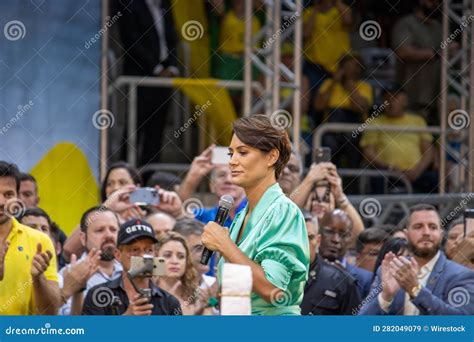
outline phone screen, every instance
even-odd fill
[[[315,159],[314,159],[316,164],[323,162],[330,162],[331,160],[331,149],[328,147],[322,147],[320,148],[316,148],[315,151]]]
[[[226,164],[228,164],[230,160],[230,156],[228,155],[229,151],[228,147],[218,146],[212,150],[212,161],[211,159],[212,164],[228,165]]]
[[[139,188],[134,191],[130,194],[129,201],[138,205],[156,205],[160,203],[159,195],[158,194],[156,190],[157,189],[147,187],[145,188]]]

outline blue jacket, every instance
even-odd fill
[[[430,275],[426,287],[422,288],[417,297],[411,301],[419,310],[421,315],[474,315],[474,272],[463,266],[447,259],[442,252]],[[366,302],[359,312],[359,315],[404,315],[405,290],[401,289],[394,298],[387,313],[380,308],[377,294],[381,292],[380,269],[379,267],[370,295],[366,298]]]
[[[347,263],[346,267],[346,271],[350,274],[356,279],[357,283],[357,287],[359,291],[361,299],[364,299],[369,293],[371,288],[373,273],[366,270],[353,265]]]

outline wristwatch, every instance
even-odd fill
[[[412,300],[417,297],[422,288],[422,285],[420,284],[416,285],[418,286],[413,287],[409,293],[410,299],[412,299]]]

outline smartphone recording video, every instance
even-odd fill
[[[148,187],[143,187],[145,188],[139,188],[134,191],[130,194],[129,199],[130,203],[133,203],[140,206],[155,205],[159,204],[160,200],[159,195],[156,189]]]
[[[221,165],[226,165],[229,163],[230,159],[229,154],[228,156],[229,151],[228,147],[218,146],[212,150],[212,158],[211,160],[212,164]]]
[[[322,162],[330,162],[331,160],[331,149],[328,147],[319,147],[321,148],[316,148],[314,151],[314,158],[313,158],[316,164],[318,164]]]
[[[134,274],[137,276],[149,277],[154,276],[162,276],[166,275],[165,260],[164,258],[159,257],[145,256],[141,257],[137,256],[132,256],[131,259],[130,269],[129,272]]]

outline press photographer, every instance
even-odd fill
[[[118,249],[115,256],[121,263],[123,267],[122,275],[115,280],[96,286],[89,291],[85,300],[82,315],[132,315],[136,316],[157,315],[173,315],[182,311],[177,299],[165,291],[154,285],[151,280],[152,272],[145,274],[138,274],[133,277],[134,285],[128,275],[134,273],[131,266],[133,257],[153,256],[153,247],[157,240],[150,224],[141,220],[134,219],[123,224],[120,229],[117,241]]]

